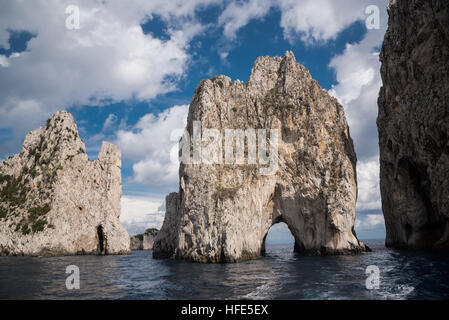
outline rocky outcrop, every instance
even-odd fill
[[[389,25],[381,53],[383,86],[380,92],[378,124],[380,151],[380,180],[382,199],[382,205],[386,226],[386,246],[408,249],[449,249],[449,2],[445,0],[397,0],[389,2]]]
[[[161,230],[156,237],[153,253],[154,258],[178,258],[201,262],[234,262],[258,257],[263,253],[265,238],[271,226],[282,221],[287,224],[295,239],[295,251],[316,254],[344,254],[366,251],[365,245],[358,240],[353,229],[357,194],[356,175],[356,157],[342,106],[312,79],[307,69],[296,62],[292,52],[287,52],[284,58],[261,57],[256,60],[248,83],[232,82],[227,76],[218,76],[201,82],[191,101],[186,132],[181,142],[180,190],[166,197],[166,216]]]
[[[119,149],[110,143],[103,143],[98,160],[90,161],[85,151],[85,146],[78,134],[77,128],[71,115],[61,110],[48,120],[46,127],[35,130],[28,134],[19,154],[2,162],[0,166],[0,255],[62,255],[85,254],[125,254],[130,252],[130,240],[128,234],[119,221],[121,193],[121,155]]]
[[[380,181],[382,197],[382,206],[387,231],[386,244],[391,247],[411,249],[449,249],[449,23],[449,2],[444,0],[421,1],[390,1],[389,12],[389,25],[381,53],[383,86],[380,92],[378,121],[380,152]]]
[[[143,234],[139,234],[132,237],[131,238],[131,250],[152,250],[155,238],[158,232],[158,229],[152,228],[146,230]]]

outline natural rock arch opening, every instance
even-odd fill
[[[293,249],[295,240],[293,235],[288,226],[283,220],[279,220],[270,227],[268,231],[265,235],[262,244],[261,255],[266,255],[266,250],[267,246],[269,247],[273,245],[290,245]]]
[[[293,237],[294,247],[292,251],[315,254],[326,254],[326,249],[322,244],[326,242],[329,229],[327,214],[327,200],[320,192],[314,197],[302,197],[297,194],[297,190],[287,185],[277,182],[273,188],[269,197],[270,201],[263,209],[264,228],[262,230],[261,254],[266,253],[266,238],[272,227],[281,223],[285,224],[285,229]]]
[[[99,254],[105,254],[105,238],[103,228],[100,224],[97,228],[98,247],[98,250]]]

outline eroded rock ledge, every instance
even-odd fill
[[[383,86],[380,91],[378,124],[380,151],[380,183],[382,198],[382,205],[386,226],[386,246],[408,249],[449,250],[449,1],[445,0],[396,0],[389,3],[389,24],[381,53]]]
[[[110,143],[103,143],[98,160],[90,161],[85,151],[85,146],[78,134],[77,128],[69,112],[60,111],[47,121],[47,125],[28,134],[19,154],[2,162],[0,166],[0,255],[63,255],[86,254],[130,254],[130,240],[127,232],[119,221],[121,192],[121,155],[119,149]]]
[[[153,252],[154,258],[177,258],[200,262],[235,262],[260,257],[264,249],[264,241],[270,227],[274,224],[282,221],[287,224],[295,239],[295,251],[316,254],[346,254],[362,252],[368,248],[357,239],[354,230],[355,210],[357,194],[356,175],[356,157],[342,106],[312,79],[307,69],[296,62],[292,52],[287,52],[285,57],[260,57],[255,62],[250,79],[246,85],[240,81],[232,82],[227,76],[218,76],[201,82],[195,92],[190,105],[187,128],[188,136],[193,137],[195,121],[200,121],[203,129],[212,128],[222,132],[226,129],[278,129],[278,151],[275,155],[277,167],[273,174],[261,174],[261,164],[248,164],[249,147],[246,139],[244,154],[247,162],[243,164],[225,164],[224,154],[218,146],[210,148],[210,141],[202,141],[201,146],[219,154],[222,164],[194,164],[195,151],[190,155],[189,162],[180,165],[180,192],[168,195],[166,199],[166,216],[161,230],[156,237]],[[270,147],[276,138],[268,132]]]

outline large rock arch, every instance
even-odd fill
[[[227,77],[219,76],[201,82],[192,99],[190,106],[186,134],[181,142],[183,162],[180,167],[180,192],[168,195],[166,201],[166,216],[161,230],[156,237],[153,253],[154,258],[178,258],[201,262],[233,262],[260,257],[262,252],[264,239],[270,227],[279,220],[285,221],[295,238],[295,251],[322,254],[342,254],[366,251],[365,245],[357,240],[353,227],[357,194],[355,165],[356,158],[342,106],[313,80],[306,68],[297,63],[292,53],[288,51],[284,58],[260,57],[256,61],[247,85],[239,81],[233,82]],[[242,146],[243,162],[227,163],[227,129],[236,129],[247,134]],[[256,163],[251,161],[254,152],[249,141],[258,141]],[[236,148],[232,147],[232,159],[237,159],[239,154]],[[264,142],[270,146],[268,156],[263,151]],[[205,154],[208,160],[215,159],[211,164],[205,163]],[[215,130],[206,134],[206,128]]]

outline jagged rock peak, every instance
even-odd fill
[[[178,258],[201,262],[234,262],[259,257],[264,251],[265,236],[272,225],[284,221],[295,236],[295,251],[322,254],[342,254],[367,251],[366,246],[358,240],[353,230],[357,190],[355,173],[356,157],[342,106],[313,80],[306,68],[296,62],[293,53],[287,52],[285,57],[261,57],[256,60],[247,86],[240,81],[232,82],[228,77],[220,76],[201,81],[191,101],[185,137],[181,140],[180,192],[168,195],[166,199],[166,214],[163,225],[155,240],[153,256],[157,258]],[[228,154],[226,133],[229,129],[234,134],[247,132],[248,136],[239,145],[241,149],[234,151],[234,140],[230,140],[232,147]],[[266,160],[262,153],[256,155],[256,135],[258,139],[257,151],[266,146],[270,155]],[[241,155],[244,161],[237,160],[237,154]]]
[[[65,111],[59,111],[52,116],[52,117],[48,119],[45,127],[32,131],[26,137],[20,154],[24,159],[29,158],[30,152],[34,151],[43,144],[48,147],[48,144],[53,144],[57,147],[52,154],[52,156],[63,157],[79,154],[85,154],[85,146],[78,133],[77,127],[71,114]]]
[[[97,160],[91,162],[85,152],[86,148],[80,137],[72,115],[64,110],[53,115],[47,122],[45,127],[30,132],[26,137],[20,153],[0,163],[0,255],[56,255],[79,254],[115,254],[128,253],[130,249],[129,236],[119,221],[121,192],[121,155],[119,149],[112,144],[104,142]]]
[[[380,58],[382,62],[381,73],[384,86],[380,89],[378,122],[380,153],[380,183],[382,198],[382,205],[386,226],[386,246],[406,249],[449,250],[449,77],[449,0],[420,1],[396,0],[389,3],[389,25],[386,33]]]
[[[301,79],[303,81],[307,83],[311,82],[312,80],[310,73],[305,67],[297,63],[293,52],[287,51],[283,58],[277,57],[270,57],[266,56],[257,58],[252,69],[252,72],[248,82],[248,88],[256,94],[264,94],[275,87],[276,83],[280,80],[284,81],[287,86],[293,77],[297,80]]]

